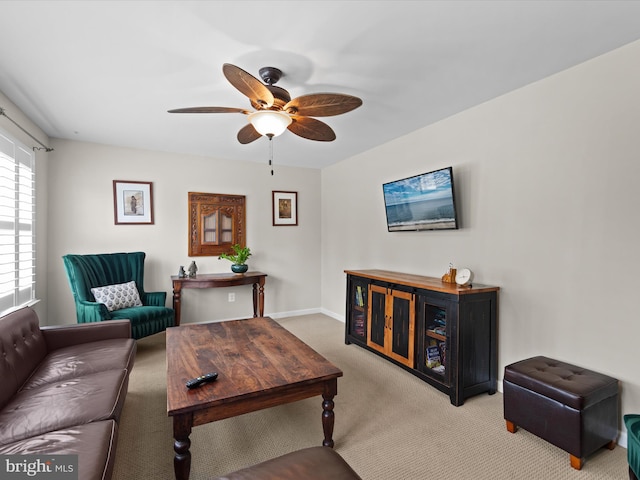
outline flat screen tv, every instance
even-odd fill
[[[442,169],[383,184],[383,189],[388,232],[407,231],[436,230],[458,229],[455,201],[452,167]]]

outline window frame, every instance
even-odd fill
[[[6,227],[6,233],[0,228],[0,315],[33,304],[36,300],[36,156],[34,150],[23,143],[5,130],[0,129],[0,227]]]

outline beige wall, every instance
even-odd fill
[[[172,284],[169,277],[178,273],[179,266],[187,266],[195,259],[200,273],[230,272],[230,262],[213,257],[188,257],[187,242],[188,238],[187,195],[189,191],[246,195],[247,243],[254,253],[248,262],[252,270],[260,270],[268,274],[265,292],[265,313],[275,316],[320,309],[320,171],[312,169],[277,167],[272,177],[267,164],[233,161],[139,150],[54,139],[55,152],[50,155],[49,186],[48,279],[49,283],[48,322],[53,323],[75,323],[75,312],[61,257],[68,253],[95,253],[139,250],[148,253],[145,265],[145,290],[150,291],[167,291],[167,305],[171,305]],[[246,317],[252,314],[251,285],[224,289],[182,291],[182,322],[186,323]],[[153,181],[155,225],[114,225],[112,180]],[[298,191],[299,226],[272,227],[272,190]],[[236,293],[236,302],[228,303],[229,292]]]
[[[66,253],[143,250],[148,254],[145,289],[171,292],[169,277],[192,260],[187,255],[187,191],[247,194],[248,243],[255,253],[250,268],[267,271],[266,313],[276,316],[320,310],[337,318],[344,318],[344,268],[381,268],[440,277],[450,262],[473,269],[477,281],[500,286],[499,367],[534,354],[549,355],[614,375],[622,381],[622,413],[640,412],[640,377],[635,367],[636,338],[639,334],[634,271],[640,264],[636,184],[640,173],[640,96],[636,90],[640,82],[640,41],[479,106],[321,171],[279,167],[271,178],[266,165],[54,140],[55,153],[38,154],[38,278],[39,314],[50,324],[75,322],[73,305],[60,257]],[[462,227],[457,231],[410,233],[386,232],[381,183],[453,165]],[[184,322],[244,317],[250,312],[250,286],[227,290],[184,292]],[[151,226],[114,226],[112,187],[113,179],[153,181],[156,223]],[[294,227],[271,226],[271,190],[299,191],[300,226]],[[200,272],[228,272],[229,263],[215,258],[198,257]],[[19,112],[15,118],[40,136],[42,132]],[[25,141],[22,135],[0,117],[1,126]],[[236,303],[227,303],[227,293],[235,289]],[[0,94],[1,107],[11,103]]]
[[[640,221],[638,193],[640,138],[640,42],[635,43],[489,102],[323,170],[322,179],[322,307],[344,315],[345,285],[344,269],[380,268],[433,276],[443,275],[450,262],[475,272],[477,282],[499,286],[499,373],[510,362],[540,354],[565,360],[615,376],[622,381],[622,413],[640,412],[640,374],[636,365],[640,327],[640,314],[637,307],[637,272],[640,267]],[[456,232],[387,233],[381,183],[453,165],[462,228]]]

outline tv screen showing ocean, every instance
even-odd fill
[[[457,228],[451,173],[449,168],[384,184],[383,190],[389,231],[445,229],[453,229]]]
[[[387,206],[387,220],[390,231],[401,230],[440,229],[455,228],[455,215],[453,203],[451,197],[447,198],[442,198],[403,203]]]

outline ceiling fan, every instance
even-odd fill
[[[237,66],[226,63],[223,66],[223,74],[232,85],[248,98],[255,111],[230,107],[192,107],[169,110],[168,113],[240,113],[248,116],[249,123],[240,129],[236,137],[241,144],[247,144],[254,141],[264,135],[270,139],[281,134],[287,129],[297,135],[306,139],[326,142],[335,140],[336,135],[329,125],[314,118],[319,117],[339,115],[350,111],[362,105],[362,99],[350,95],[333,93],[321,93],[304,95],[291,99],[290,94],[284,89],[275,85],[284,73],[275,67],[263,67],[258,71],[264,83]]]

